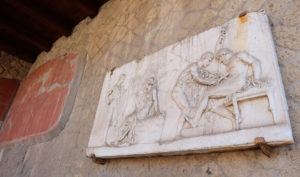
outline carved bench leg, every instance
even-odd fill
[[[275,107],[274,92],[272,87],[267,93],[267,94],[269,101],[269,106],[270,104],[269,109],[271,110],[273,117],[273,123],[274,125],[278,123],[279,121],[277,120],[276,105]]]
[[[240,125],[240,116],[239,109],[236,96],[237,95],[233,94],[232,99],[232,101],[234,109],[235,119],[236,119],[235,122],[235,130],[239,130],[240,128],[239,123]]]

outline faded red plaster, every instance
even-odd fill
[[[77,62],[72,61],[77,57],[77,54],[70,54],[64,57],[58,57],[45,63],[34,71],[25,79],[23,81],[16,95],[0,133],[0,143],[7,142],[19,139],[22,139],[38,135],[46,132],[55,126],[58,122],[66,100],[69,93],[71,81],[73,80],[77,66]]]
[[[19,85],[19,81],[15,79],[12,79],[0,78],[0,121],[3,121],[6,113],[7,112],[11,102],[14,97],[16,92]]]

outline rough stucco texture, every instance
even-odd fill
[[[300,1],[292,0],[188,0],[111,0],[101,8],[98,15],[93,19],[87,18],[75,27],[72,35],[68,37],[62,37],[56,41],[50,51],[41,53],[30,71],[32,73],[42,64],[59,55],[72,51],[87,50],[88,58],[80,88],[79,88],[74,107],[66,127],[58,136],[47,142],[28,146],[21,144],[13,144],[9,146],[2,147],[3,155],[0,164],[0,176],[62,177],[73,176],[81,177],[94,176],[131,176],[196,176],[255,177],[259,176],[270,177],[298,177],[300,173],[300,54]],[[115,66],[120,66],[135,59],[139,59],[164,47],[187,37],[223,23],[245,11],[254,11],[264,8],[269,16],[288,102],[291,122],[295,140],[295,145],[274,148],[270,158],[266,157],[258,150],[253,150],[181,156],[144,158],[111,160],[104,165],[95,164],[90,159],[85,157],[85,150],[87,146],[98,102],[105,73]]]
[[[65,57],[58,57],[45,63],[29,74],[26,79],[24,79],[17,93],[8,113],[0,133],[0,143],[2,143],[18,139],[23,139],[31,136],[35,136],[48,131],[50,129],[57,124],[69,91],[70,89],[70,84],[74,76],[77,64],[76,62],[72,62],[75,57],[76,59],[76,54],[70,54]]]
[[[26,76],[32,64],[22,60],[3,51],[0,51],[0,77],[4,78],[11,79],[23,80]]]

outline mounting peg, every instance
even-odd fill
[[[242,11],[244,12],[240,13],[238,17],[245,17],[243,16],[247,15],[248,12],[246,11]]]
[[[263,153],[265,155],[270,158],[270,155],[272,150],[271,146],[268,145],[265,140],[264,137],[256,137],[254,141],[255,141],[255,145],[260,148],[260,149]]]
[[[95,155],[96,154],[91,154],[91,156],[90,156],[93,162],[97,163],[98,164],[104,165],[107,161],[106,159],[97,158]]]

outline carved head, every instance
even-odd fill
[[[200,59],[200,60],[203,64],[201,65],[205,67],[209,65],[212,60],[213,60],[214,56],[212,52],[205,52],[204,55],[203,53]]]
[[[149,77],[146,82],[148,86],[149,85],[155,85],[156,81],[157,80],[153,77]]]
[[[232,59],[233,53],[230,49],[224,48],[221,49],[219,49],[216,54],[216,59],[222,63],[226,65],[229,64],[231,57]]]
[[[126,74],[121,74],[119,77],[117,84],[118,83],[119,84],[123,84],[124,80],[125,80]]]
[[[146,93],[147,92],[153,89],[156,85],[156,81],[155,77],[151,77],[147,78],[144,89],[145,89]]]

